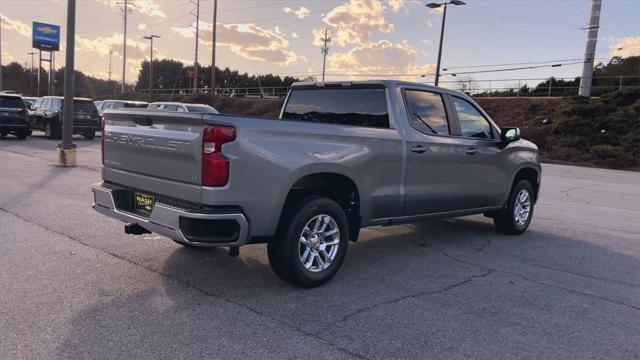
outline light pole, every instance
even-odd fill
[[[466,3],[462,1],[458,0],[452,0],[447,2],[441,3],[430,3],[425,6],[434,9],[444,6],[443,15],[441,29],[440,39],[436,70],[435,77],[434,85],[438,87],[439,81],[442,50],[445,25],[446,18],[447,4],[458,5],[465,5]]]
[[[34,66],[34,55],[38,54],[35,52],[28,52],[27,54],[31,56],[31,60],[30,77],[30,96],[34,96],[33,85]]]
[[[75,45],[75,31],[76,9],[76,0],[68,0],[67,9],[66,60],[64,78],[64,90],[62,130],[62,143],[57,146],[58,165],[69,167],[76,166],[76,146],[72,141],[73,133],[74,97]]]
[[[151,97],[151,95],[153,87],[153,39],[156,38],[160,38],[160,36],[159,35],[155,35],[151,34],[153,35],[142,37],[145,39],[150,40],[150,52],[149,73],[149,93]]]
[[[217,7],[217,0],[214,0],[213,20],[212,31],[212,54],[211,77],[211,90],[213,95],[215,95],[216,79],[216,41]]]

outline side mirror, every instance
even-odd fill
[[[521,133],[519,128],[515,127],[502,127],[501,130],[500,138],[503,142],[508,143],[519,140],[521,137]]]

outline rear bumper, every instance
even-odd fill
[[[124,209],[118,206],[124,199],[118,198],[131,193],[129,189],[123,188],[110,184],[101,183],[93,184],[94,201],[93,208],[99,213],[122,221],[126,223],[137,224],[150,231],[167,237],[179,242],[202,247],[229,246],[238,246],[246,244],[249,238],[249,225],[245,216],[241,212],[225,213],[200,212],[183,209],[163,203],[157,200],[149,217],[142,216]]]

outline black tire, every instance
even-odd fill
[[[348,246],[349,226],[345,212],[337,203],[330,199],[316,196],[303,196],[290,203],[285,210],[276,237],[268,243],[268,256],[270,264],[275,273],[284,280],[300,287],[307,288],[317,287],[327,282],[337,273],[345,258]],[[337,236],[330,234],[329,241],[337,240],[336,253],[325,269],[307,269],[301,259],[301,251],[304,252],[304,246],[300,242],[305,227],[319,216],[327,216],[334,222],[330,224],[338,229]],[[314,264],[319,267],[319,260],[324,258],[325,262],[328,258],[317,253],[317,260],[311,255],[311,268]],[[326,238],[322,235],[321,240],[314,236],[315,241],[320,241],[323,245]],[[327,244],[328,248],[330,254],[333,248]]]
[[[86,131],[88,132],[84,132],[83,135],[84,136],[86,140],[93,140],[95,138],[96,134],[96,132],[94,131]]]
[[[32,136],[33,131],[31,130],[27,130],[27,134],[28,136]]]
[[[1,132],[0,130],[0,138],[2,138],[6,137],[9,133],[10,132],[6,130],[2,130]]]
[[[506,207],[502,210],[494,214],[494,224],[498,231],[506,234],[517,235],[524,233],[529,226],[533,216],[535,199],[535,194],[532,186],[528,180],[520,180],[513,187],[509,196]],[[527,193],[529,203],[527,215],[523,222],[523,217],[517,218],[516,212],[517,200],[518,196],[521,196],[523,192]]]
[[[54,139],[56,140],[61,139],[62,131],[59,122],[49,121],[45,124],[45,134],[48,139]]]
[[[26,130],[20,130],[16,132],[16,135],[19,140],[26,140],[26,139],[28,135],[28,131]]]

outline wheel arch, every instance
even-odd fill
[[[283,216],[288,206],[292,204],[297,197],[304,195],[314,195],[326,197],[338,203],[344,210],[349,222],[349,240],[356,241],[359,233],[361,218],[362,199],[360,190],[354,177],[344,171],[335,168],[333,169],[315,169],[315,171],[304,171],[298,172],[293,178],[288,187],[279,216],[278,223],[278,228],[282,227],[282,222],[286,220]]]
[[[514,176],[513,180],[511,184],[511,190],[520,180],[527,180],[531,185],[534,191],[534,203],[536,202],[539,196],[540,184],[540,170],[534,167],[530,166],[526,166],[519,169]]]

